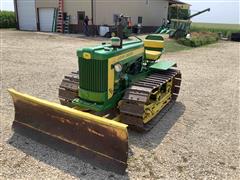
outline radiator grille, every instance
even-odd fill
[[[107,60],[84,60],[83,58],[79,58],[79,65],[80,83],[80,88],[91,91],[96,92],[102,92],[107,91],[107,84],[108,80],[107,75],[107,69],[108,67]]]

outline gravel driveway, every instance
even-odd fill
[[[101,43],[102,38],[88,39],[83,38],[6,30],[1,30],[1,56],[0,91],[1,97],[0,118],[0,179],[121,179],[236,179],[240,178],[239,163],[240,158],[239,149],[240,128],[239,123],[239,66],[240,56],[239,52],[240,44],[231,42],[223,42],[205,47],[192,50],[166,54],[162,58],[176,61],[183,74],[182,88],[177,103],[155,128],[147,134],[140,134],[129,131],[129,143],[132,153],[128,160],[129,168],[125,176],[120,176],[89,165],[74,157],[64,154],[26,138],[12,132],[11,125],[14,118],[14,111],[12,102],[6,90],[11,87],[23,92],[58,103],[57,90],[60,82],[64,75],[77,68],[76,48]]]

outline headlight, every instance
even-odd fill
[[[114,67],[115,71],[119,73],[122,71],[122,65],[120,64],[116,64]]]

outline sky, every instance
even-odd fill
[[[184,2],[191,4],[191,12],[192,14],[207,8],[211,8],[211,11],[200,15],[192,19],[192,21],[197,22],[219,23],[238,24],[240,24],[240,0],[181,0]]]
[[[211,11],[200,15],[192,19],[192,21],[197,22],[219,23],[238,24],[240,24],[240,0],[180,0],[182,1],[191,4],[191,10],[192,14],[207,8],[211,8]],[[14,10],[13,4],[13,0],[0,0],[0,9],[3,10]]]

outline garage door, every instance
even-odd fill
[[[52,30],[53,21],[54,17],[54,8],[39,8],[39,17],[40,27],[40,31],[51,32]]]
[[[36,17],[35,0],[17,0],[18,16],[19,26],[20,30],[28,30],[35,31],[37,30]]]

